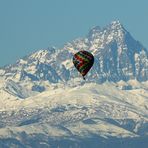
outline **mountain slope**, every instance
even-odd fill
[[[28,137],[32,138],[40,135],[44,136],[48,139],[49,138],[53,139],[53,138],[61,140],[65,137],[67,139],[78,142],[80,139],[84,139],[96,137],[108,140],[112,137],[114,140],[119,138],[124,139],[132,139],[132,140],[143,137],[146,137],[148,133],[148,112],[146,108],[146,104],[148,107],[148,99],[147,101],[148,94],[146,90],[138,89],[133,91],[125,90],[121,90],[117,88],[115,83],[105,83],[100,85],[94,83],[90,83],[82,86],[72,87],[58,88],[51,90],[46,91],[33,97],[21,100],[18,100],[9,106],[9,109],[1,111],[0,114],[1,127],[0,132],[0,137],[9,139],[12,138],[16,139],[22,143],[22,136]],[[52,144],[54,140],[49,142],[48,140],[44,143]],[[45,140],[38,138],[43,142]],[[62,94],[66,91],[65,95]],[[61,145],[61,142],[58,144]]]

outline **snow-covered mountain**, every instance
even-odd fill
[[[144,148],[148,147],[148,82],[148,51],[140,42],[136,41],[126,29],[122,25],[119,21],[114,21],[104,28],[96,27],[92,28],[85,38],[80,38],[66,44],[63,48],[59,49],[53,47],[43,50],[37,51],[19,60],[14,65],[8,65],[0,69],[0,147],[64,147],[62,148],[70,147],[74,148],[81,147],[89,148],[92,147],[96,148],[99,144],[102,148],[113,147],[133,147],[139,148],[139,145]],[[73,54],[80,50],[85,50],[89,51],[94,55],[95,59],[94,65],[86,77],[86,81],[83,80],[78,72],[73,65],[72,60]]]
[[[121,25],[119,21],[114,21],[109,25],[102,29],[98,26],[91,29],[87,36],[87,37],[81,39],[77,39],[67,44],[61,49],[50,48],[45,50],[40,50],[33,53],[17,61],[15,64],[6,66],[4,69],[1,69],[0,74],[2,76],[6,79],[12,79],[16,81],[46,81],[46,80],[52,83],[64,82],[80,76],[79,75],[72,64],[72,59],[73,53],[75,53],[79,50],[87,50],[91,52],[95,57],[95,64],[91,70],[88,75],[88,80],[96,82],[103,82],[107,80],[115,82],[122,80],[126,81],[132,79],[136,79],[139,81],[146,81],[148,78],[148,51],[142,45],[131,36],[129,32],[125,30],[125,28]]]

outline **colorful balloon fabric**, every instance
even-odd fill
[[[90,52],[82,50],[82,51],[77,52],[73,57],[73,63],[77,70],[80,72],[84,79],[86,78],[84,76],[86,75],[93,65],[94,61],[94,57]]]

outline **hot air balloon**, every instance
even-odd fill
[[[74,53],[73,59],[73,63],[76,68],[80,73],[83,77],[84,81],[85,80],[85,76],[91,68],[93,65],[94,61],[94,57],[90,52],[83,50],[81,51],[80,51],[75,54]]]

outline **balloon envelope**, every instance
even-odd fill
[[[76,68],[81,74],[83,77],[83,79],[85,75],[86,75],[93,65],[94,61],[94,57],[90,52],[83,50],[78,52],[73,56],[73,63]]]

